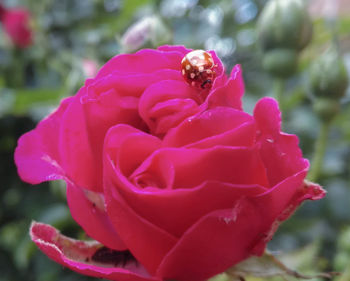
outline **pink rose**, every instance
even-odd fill
[[[29,47],[32,43],[32,32],[29,26],[30,17],[30,13],[26,9],[22,8],[10,9],[6,9],[1,6],[0,9],[0,20],[2,24],[5,31],[13,43],[15,45],[20,48],[24,48]]]
[[[20,137],[14,157],[22,180],[35,184],[49,180],[64,179],[67,184],[67,199],[73,217],[89,235],[98,242],[90,243],[69,239],[50,226],[34,222],[30,231],[33,241],[53,260],[83,274],[114,280],[180,280],[189,281],[204,280],[221,272],[252,255],[261,255],[280,222],[288,218],[302,201],[320,199],[326,194],[319,185],[304,182],[309,166],[308,161],[302,157],[297,137],[280,132],[280,112],[276,101],[270,98],[262,98],[256,105],[253,116],[243,112],[241,102],[244,89],[240,66],[235,66],[229,77],[225,76],[222,64],[214,52],[210,52],[214,60],[216,77],[211,88],[203,90],[190,85],[181,75],[181,60],[190,50],[180,46],[163,46],[155,50],[142,50],[134,54],[116,56],[105,64],[94,79],[89,79],[76,95],[65,99],[57,110],[37,125],[36,129]]]

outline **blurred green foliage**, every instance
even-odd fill
[[[100,66],[113,56],[127,50],[123,44],[123,34],[134,24],[147,17],[157,16],[168,32],[168,44],[183,44],[190,48],[214,49],[223,61],[228,72],[236,62],[242,64],[246,86],[244,105],[246,111],[251,112],[255,103],[260,97],[273,94],[273,80],[262,68],[262,53],[257,44],[256,21],[266,1],[262,0],[95,0],[8,0],[2,2],[8,7],[25,6],[31,11],[35,42],[30,48],[22,50],[13,47],[0,27],[0,204],[0,281],[42,281],[95,280],[88,277],[78,275],[50,261],[47,257],[40,253],[29,239],[28,229],[32,219],[54,225],[67,235],[78,238],[85,238],[84,233],[71,218],[65,201],[64,186],[62,182],[45,183],[34,187],[22,182],[17,175],[13,160],[13,153],[18,137],[34,127],[37,122],[55,108],[61,98],[74,94],[89,75],[84,67],[87,60]],[[312,273],[328,270],[350,271],[349,225],[350,219],[350,145],[350,98],[348,89],[347,95],[341,100],[341,113],[334,119],[321,176],[319,181],[328,191],[327,198],[318,202],[307,203],[287,222],[282,225],[269,247],[273,251],[278,252],[287,264],[306,273]],[[302,52],[297,73],[286,80],[284,96],[284,131],[298,135],[303,152],[307,159],[311,157],[320,122],[313,112],[308,81],[310,64],[330,45],[331,40],[336,40],[349,74],[350,62],[350,17],[326,18],[316,15],[313,20],[314,34],[311,44]],[[145,39],[145,47],[156,47],[157,42]],[[227,277],[219,276],[223,281]]]

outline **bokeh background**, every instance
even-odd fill
[[[244,105],[246,111],[251,112],[256,101],[263,96],[275,96],[275,79],[262,66],[264,54],[258,43],[257,20],[267,0],[57,0],[5,0],[0,2],[7,10],[21,6],[30,12],[29,26],[32,33],[32,40],[25,48],[16,46],[0,21],[0,281],[75,281],[96,279],[78,275],[56,264],[39,252],[29,238],[28,231],[31,220],[48,223],[60,229],[64,234],[81,239],[87,238],[71,217],[65,201],[65,185],[61,182],[51,182],[34,186],[21,182],[17,175],[13,160],[13,153],[18,137],[35,126],[37,122],[53,110],[62,98],[76,93],[86,78],[94,76],[99,67],[116,54],[135,51],[140,48],[153,47],[163,44],[181,44],[193,49],[214,49],[225,64],[228,73],[237,62],[242,65],[246,86]],[[308,202],[287,222],[283,224],[269,245],[269,249],[293,268],[306,273],[329,271],[346,272],[338,280],[349,281],[350,259],[350,89],[340,101],[340,112],[335,118],[330,131],[326,155],[318,181],[328,192],[327,198],[318,202]],[[322,55],[332,44],[336,45],[338,53],[350,74],[350,2],[346,0],[311,0],[305,2],[313,24],[313,37],[309,45],[300,53],[297,71],[285,79],[283,91],[283,107],[284,131],[298,135],[305,157],[311,159],[321,124],[320,120],[312,109],[314,101],[310,88],[310,65]]]

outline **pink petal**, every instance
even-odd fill
[[[224,144],[230,146],[251,146],[255,138],[255,128],[253,122],[253,118],[249,115],[241,111],[235,110],[231,108],[220,107],[205,111],[185,120],[178,126],[169,131],[163,141],[163,146],[175,147],[179,147],[187,145],[191,145],[191,147],[205,146],[208,148],[215,145]],[[245,132],[240,135],[239,131],[244,127],[248,130],[241,130]],[[251,126],[243,126],[248,124]]]
[[[220,106],[231,107],[242,111],[242,104],[241,100],[244,93],[244,84],[241,70],[240,65],[236,65],[233,69],[230,77],[224,85],[216,87],[215,82],[214,85],[213,90],[209,95],[207,101],[208,107],[211,108]]]
[[[105,176],[105,192],[107,208],[107,211],[111,221],[115,228],[118,229],[118,233],[126,245],[132,253],[145,267],[152,274],[156,271],[158,266],[167,252],[173,247],[177,240],[175,237],[143,218],[142,215],[135,213],[134,211],[119,194],[117,187],[125,183],[119,181],[112,176],[114,169],[112,163],[106,164],[107,173],[111,176]]]
[[[105,204],[103,195],[86,190],[85,191],[71,183],[67,183],[67,199],[70,210],[72,216],[90,237],[98,241],[109,248],[117,250],[125,250],[126,247],[113,227],[107,214],[105,208]]]
[[[110,75],[97,81],[89,81],[87,86],[83,87],[67,110],[62,121],[62,127],[60,137],[61,156],[64,161],[65,169],[70,177],[78,185],[90,190],[100,192],[102,191],[102,151],[104,138],[109,128],[116,124],[123,123],[140,128],[144,126],[137,112],[139,102],[137,96],[139,96],[150,83],[166,78],[175,78],[179,75],[173,71],[163,71],[162,73],[158,73],[143,75]],[[124,83],[129,83],[128,91],[123,91],[128,86]],[[139,83],[137,87],[129,86],[134,84]]]
[[[62,101],[60,107],[53,113],[39,123],[35,129],[23,135],[18,141],[18,145],[15,151],[14,157],[18,172],[22,180],[33,184],[37,184],[44,181],[59,179],[65,179],[67,176],[62,164],[60,155],[58,142],[59,136],[59,131],[61,127],[61,120],[67,108],[74,98],[67,98]]]
[[[211,50],[207,51],[210,53],[214,61],[214,65],[216,65],[215,70],[217,77],[226,76],[225,72],[224,67],[220,59],[215,52],[216,51]],[[216,85],[216,84],[214,80],[213,87],[214,89]]]
[[[268,186],[265,169],[260,159],[256,148],[215,146],[208,149],[192,149],[170,148],[163,148],[156,151],[147,159],[134,171],[133,176],[138,174],[147,173],[151,173],[155,179],[159,178],[161,174],[158,164],[163,162],[158,160],[164,158],[171,163],[175,172],[174,182],[172,188],[192,188],[206,181],[218,181],[239,184],[257,184],[263,186]]]
[[[186,232],[175,246],[164,259],[157,272],[157,276],[167,279],[183,281],[194,281],[205,280],[213,276],[222,272],[231,266],[248,257],[252,246],[258,238],[263,227],[262,223],[259,221],[260,215],[256,207],[247,200],[243,199],[237,202],[228,209],[214,211],[203,217]]]
[[[264,187],[257,185],[240,185],[216,181],[207,181],[191,189],[161,190],[150,187],[145,188],[144,190],[134,191],[127,190],[123,188],[119,189],[120,193],[132,209],[143,217],[159,227],[176,236],[181,237],[185,231],[203,216],[215,210],[232,207],[241,197],[248,197],[257,195],[267,191]]]
[[[70,103],[60,121],[60,130],[58,133],[59,142],[58,147],[61,159],[62,165],[68,177],[77,185],[93,191],[102,191],[102,179],[98,176],[102,173],[99,171],[103,168],[98,165],[98,155],[94,153],[94,149],[100,149],[90,145],[90,140],[87,121],[84,115],[84,109],[80,101],[80,97],[84,94],[85,88],[81,88],[80,90]]]
[[[33,222],[30,229],[30,234],[32,239],[43,252],[56,262],[73,270],[79,273],[99,278],[104,278],[109,280],[122,281],[142,281],[161,280],[150,276],[141,264],[134,261],[127,262],[124,267],[117,267],[115,264],[95,262],[91,258],[97,250],[101,248],[102,245],[95,241],[82,241],[71,239],[61,234],[53,227],[45,224]]]
[[[159,148],[160,144],[160,140],[150,135],[146,134],[126,125],[117,125],[108,132],[105,142],[105,147],[104,182],[107,210],[110,219],[125,244],[133,254],[151,273],[154,272],[165,254],[176,242],[176,238],[144,219],[140,214],[136,214],[119,194],[118,189],[123,186],[128,187],[135,188],[125,177],[117,178],[115,173],[120,173],[121,169],[127,175],[131,173],[150,153]]]
[[[291,216],[299,205],[305,200],[317,200],[321,199],[326,195],[326,191],[322,189],[319,185],[306,181],[305,178],[307,172],[304,170],[285,180],[266,192],[254,198],[253,203],[261,208],[262,219],[265,225],[270,226],[264,232],[263,237],[258,242],[252,252],[253,254],[258,255],[263,254],[267,242],[271,240],[275,232],[280,224]]]
[[[267,170],[269,181],[272,186],[292,175],[308,167],[309,165],[307,160],[302,157],[301,151],[298,145],[299,142],[297,136],[293,135],[288,135],[280,132],[281,121],[280,112],[276,101],[271,98],[262,98],[257,104],[254,110],[254,117],[256,121],[258,133],[257,136],[257,141],[261,146],[260,153]]]
[[[158,47],[157,50],[164,52],[178,52],[182,54],[183,56],[187,54],[189,52],[193,50],[191,49],[189,49],[184,46],[180,45],[163,45]]]
[[[158,70],[165,69],[171,69],[178,70],[180,73],[181,67],[181,61],[183,57],[183,53],[176,51],[164,51],[148,49],[144,49],[139,51],[134,54],[126,54],[118,55],[113,58],[106,63],[101,69],[95,78],[100,78],[112,73],[116,71],[127,73],[150,73]]]
[[[129,97],[140,97],[148,86],[152,85],[154,83],[159,82],[165,80],[176,80],[183,81],[182,75],[179,70],[165,69],[160,69],[162,70],[157,70],[151,73],[126,73],[122,71],[114,71],[113,73],[97,79],[90,79],[86,81],[87,93],[87,97],[82,98],[87,101],[97,99],[100,95],[113,89],[118,93],[118,98]]]
[[[113,170],[105,174],[105,179],[113,181],[109,188],[118,189],[118,193],[126,200],[126,204],[144,218],[163,229],[177,236],[181,235],[190,225],[209,210],[220,208],[220,204],[232,204],[240,195],[257,194],[265,191],[264,187],[253,185],[255,183],[266,183],[265,172],[259,161],[257,152],[253,149],[218,147],[205,150],[191,149],[160,149],[155,146],[148,148],[147,139],[152,137],[143,133],[137,133],[128,128],[128,135],[123,132],[128,127],[119,125],[109,132],[105,147],[109,160],[115,163]],[[157,188],[179,188],[173,196]],[[130,153],[143,156],[134,161],[135,156],[130,156]],[[178,210],[179,205],[183,206],[182,211]],[[147,160],[147,154],[150,155],[154,150],[154,152]],[[133,167],[126,169],[124,165]],[[115,145],[114,149],[108,148]],[[142,184],[147,185],[144,189]],[[210,200],[205,204],[201,203]],[[237,184],[232,186],[232,182]],[[124,164],[124,162],[133,164]]]
[[[140,115],[153,133],[159,134],[163,134],[181,122],[186,118],[193,115],[199,111],[198,104],[199,103],[197,90],[183,81],[165,80],[154,84],[147,88],[140,99],[139,110]]]
[[[128,125],[121,124],[115,126],[110,129],[106,136],[104,150],[105,148],[105,157],[109,159],[108,161],[112,161],[116,168],[121,171],[124,175],[128,176],[152,153],[160,147],[161,141],[154,136],[150,135]]]
[[[215,211],[203,217],[186,232],[175,246],[164,259],[158,270],[157,275],[161,277],[183,281],[196,280],[204,280],[223,271],[253,254],[261,255],[267,243],[271,238],[278,225],[290,215],[301,202],[307,199],[316,200],[324,197],[324,192],[318,185],[304,185],[303,180],[307,172],[303,171],[296,175],[291,177],[265,193],[254,197],[244,197],[229,209]]]

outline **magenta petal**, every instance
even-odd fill
[[[263,194],[262,194],[252,199],[253,203],[261,209],[262,218],[261,219],[268,228],[264,231],[263,236],[253,249],[252,254],[259,255],[263,254],[267,242],[269,242],[280,224],[291,216],[299,205],[306,200],[317,200],[321,199],[326,195],[326,191],[321,188],[318,184],[312,183],[305,180],[306,170],[304,170],[288,178]]]
[[[82,241],[71,239],[59,233],[56,229],[49,225],[33,222],[30,229],[31,238],[36,244],[45,254],[56,262],[73,270],[79,273],[99,278],[104,278],[109,280],[122,281],[150,281],[161,280],[150,276],[141,264],[135,264],[131,261],[123,267],[118,267],[112,264],[103,264],[92,261],[91,257],[102,245],[95,241]]]
[[[124,250],[126,247],[113,227],[105,210],[103,195],[86,190],[84,192],[82,188],[77,187],[73,184],[67,183],[67,200],[72,216],[90,237],[100,242],[109,248],[117,250]]]
[[[224,85],[213,90],[208,97],[207,101],[209,109],[220,106],[231,107],[242,111],[242,102],[241,100],[244,93],[244,84],[241,70],[240,65],[236,65],[233,69],[230,77]]]
[[[96,99],[104,93],[113,90],[119,94],[115,96],[115,103],[118,102],[125,97],[140,97],[143,93],[146,88],[154,83],[164,80],[175,80],[184,81],[180,71],[171,69],[161,69],[163,70],[158,70],[151,73],[126,73],[122,71],[116,71],[106,76],[102,77],[98,79],[91,79],[86,82],[87,92],[87,97],[83,100]]]
[[[165,80],[160,82],[152,84],[151,86],[147,88],[140,99],[139,108],[139,114],[153,133],[158,132],[163,133],[180,123],[186,118],[194,114],[199,111],[199,109],[195,101],[199,103],[197,90],[183,81]],[[167,122],[161,122],[161,121],[167,118]],[[179,106],[174,106],[174,104]]]
[[[38,125],[35,129],[23,135],[18,141],[18,145],[15,151],[14,157],[18,172],[22,180],[33,184],[37,184],[44,181],[60,179],[65,179],[67,175],[66,174],[61,161],[58,142],[62,117],[67,108],[74,98],[67,98],[62,101],[60,106],[57,110],[42,121]]]
[[[84,109],[80,101],[80,97],[84,94],[86,89],[83,86],[77,94],[67,108],[65,113],[62,117],[61,121],[61,125],[58,137],[59,137],[59,144],[58,144],[62,165],[68,176],[76,185],[95,191],[102,191],[102,180],[98,176],[101,172],[98,171],[102,169],[96,162],[96,155],[93,153],[95,148],[91,147],[87,121],[84,115]]]
[[[175,237],[143,218],[141,214],[137,214],[125,201],[119,193],[117,189],[121,182],[112,178],[113,169],[110,162],[110,165],[106,165],[108,170],[105,172],[111,175],[105,178],[105,192],[107,207],[107,211],[112,222],[126,245],[132,253],[145,267],[152,275],[157,270],[158,266],[168,251],[174,246],[177,241],[176,237]]]
[[[151,168],[155,177],[160,177],[161,169],[152,170],[156,163],[162,163],[159,159],[164,158],[171,162],[174,168],[175,174],[173,189],[180,188],[192,188],[206,181],[218,181],[245,185],[256,184],[263,186],[268,186],[265,169],[255,147],[250,148],[240,147],[235,147],[215,146],[208,149],[200,149],[164,148],[156,151],[147,159],[146,159],[138,169],[138,173],[146,173]]]
[[[169,51],[165,52],[158,50],[148,49],[144,49],[132,54],[126,54],[118,55],[113,58],[106,63],[101,69],[95,78],[100,78],[112,73],[115,71],[121,71],[125,73],[150,73],[162,69],[175,69],[180,71],[181,61],[183,57],[183,53],[176,51]]]
[[[135,169],[152,153],[156,150],[159,149],[161,141],[154,136],[150,135],[128,125],[119,124],[113,127],[109,130],[106,136],[104,150],[105,148],[105,157],[115,165],[115,170],[122,171],[123,175],[127,177],[132,174]]]
[[[165,52],[178,52],[182,54],[183,56],[187,54],[189,52],[193,50],[191,49],[189,49],[184,46],[180,45],[174,45],[176,46],[170,45],[164,45],[159,47],[158,46],[157,50]]]
[[[261,216],[258,209],[248,200],[243,199],[235,203],[230,209],[215,211],[203,217],[184,234],[177,244],[168,254],[164,259],[158,270],[157,275],[165,279],[170,279],[182,281],[194,281],[205,280],[214,275],[222,272],[231,266],[248,257],[252,246],[257,239],[263,229],[263,224],[258,220]]]
[[[257,126],[257,142],[261,145],[260,154],[266,168],[270,184],[273,186],[285,179],[309,167],[308,161],[302,157],[301,151],[298,145],[299,141],[297,137],[298,136],[285,134],[280,132],[281,120],[281,114],[279,110],[277,102],[271,98],[262,98],[257,104],[254,110],[254,116]]]
[[[204,146],[204,142],[213,144],[207,146],[208,148],[216,145],[223,144],[220,140],[223,136],[220,137],[220,135],[226,134],[248,123],[252,123],[253,119],[251,116],[246,113],[231,108],[220,107],[207,110],[183,121],[180,125],[168,132],[163,141],[163,146],[178,147],[194,144],[196,148],[199,145]],[[232,142],[225,145],[234,146],[251,146],[255,138],[255,130],[247,130],[245,136],[241,135],[239,139],[231,138]],[[254,129],[252,126],[249,128]]]
[[[303,183],[306,172],[302,172],[287,179],[275,187],[255,197],[244,197],[236,203],[229,209],[215,211],[203,217],[188,230],[164,259],[158,270],[157,275],[166,278],[183,281],[204,280],[227,269],[237,263],[247,258],[252,254],[261,255],[265,249],[266,243],[270,240],[278,225],[292,214],[297,206],[307,199],[316,200],[322,198],[326,193],[317,184]]]
[[[239,185],[215,181],[207,181],[198,186],[190,189],[162,190],[158,190],[150,188],[146,188],[137,192],[128,192],[126,191],[120,192],[133,210],[156,225],[171,233],[177,237],[181,237],[186,230],[203,216],[215,210],[230,207],[242,197],[249,197],[258,195],[267,191],[264,187],[257,185]]]
[[[119,189],[127,187],[129,190],[137,188],[131,184],[125,176],[121,174],[121,170],[128,175],[152,152],[160,146],[159,139],[144,133],[126,125],[118,125],[110,129],[106,137],[105,144],[104,179],[104,187],[107,210],[110,220],[127,247],[133,254],[151,273],[155,272],[157,267],[166,253],[177,241],[175,237],[144,219],[141,214],[137,214],[125,201],[119,193]]]

